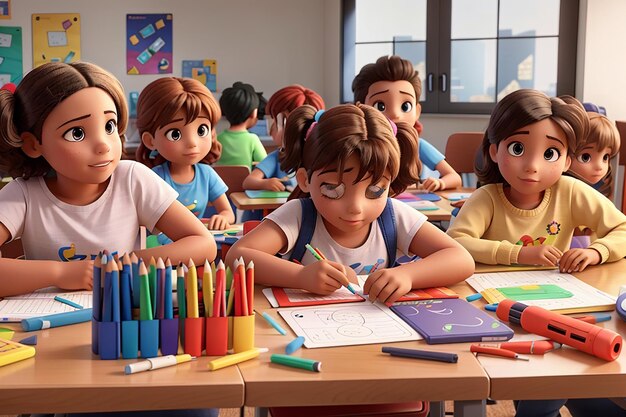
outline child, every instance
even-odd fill
[[[219,102],[222,112],[230,124],[229,128],[221,132],[217,137],[218,141],[222,144],[222,153],[220,158],[217,162],[218,165],[244,165],[251,168],[254,162],[258,162],[264,159],[267,154],[258,136],[246,130],[256,124],[259,104],[259,97],[252,85],[239,82],[235,82],[232,87],[226,88],[221,95]]]
[[[208,204],[215,206],[216,213],[208,219],[207,227],[212,230],[223,230],[229,227],[236,219],[226,196],[227,186],[211,167],[203,162],[212,146],[212,131],[220,117],[219,106],[208,89],[197,80],[173,77],[165,77],[153,81],[144,88],[139,97],[137,107],[137,126],[142,142],[137,151],[138,159],[152,167],[154,171],[179,193],[178,200],[188,208],[196,217],[201,218]],[[160,243],[167,243],[167,239],[159,237]],[[158,153],[153,159],[148,155],[152,152]]]
[[[411,62],[394,55],[381,57],[374,63],[365,65],[353,81],[352,86],[355,101],[370,105],[381,111],[394,122],[403,121],[415,127],[420,135],[422,130],[422,124],[418,121],[421,111],[419,100],[421,93],[421,81]],[[424,179],[421,187],[430,192],[461,187],[462,183],[460,175],[445,161],[445,157],[437,149],[424,139],[419,138],[419,160],[431,170],[438,170],[440,178],[429,177]]]
[[[321,110],[325,107],[323,99],[314,91],[298,85],[290,85],[275,92],[270,98],[265,109],[271,118],[270,133],[274,143],[280,148],[271,153],[257,165],[243,183],[244,189],[282,191],[288,188],[293,189],[297,185],[294,177],[288,178],[287,174],[280,168],[279,151],[283,144],[283,135],[285,122],[291,111],[302,105],[307,104],[313,106],[317,110]]]
[[[0,91],[0,170],[17,178],[0,190],[0,243],[21,238],[26,260],[0,259],[0,297],[27,293],[43,287],[54,286],[70,290],[91,289],[93,262],[90,257],[105,249],[119,254],[134,251],[140,227],[162,230],[176,241],[166,248],[137,251],[138,256],[170,258],[174,263],[192,258],[199,263],[216,256],[216,246],[212,237],[197,219],[176,200],[176,193],[147,168],[133,161],[121,161],[122,140],[128,120],[123,88],[110,73],[95,65],[87,63],[48,63],[34,69],[25,76],[13,94],[5,90]]]
[[[572,97],[550,98],[540,91],[522,89],[509,94],[497,104],[493,112],[481,147],[484,161],[482,168],[477,171],[478,180],[484,185],[475,191],[463,207],[447,232],[471,253],[476,262],[488,264],[520,264],[558,266],[562,272],[582,271],[589,265],[615,261],[626,255],[626,217],[607,199],[595,192],[583,182],[561,175],[570,167],[572,155],[586,136],[589,122],[582,105]],[[568,250],[574,228],[585,224],[597,233],[598,237],[587,249],[576,248]]]
[[[257,280],[260,284],[304,289],[314,293],[326,295],[356,279],[355,273],[369,273],[364,289],[372,301],[393,302],[413,288],[439,286],[459,282],[472,274],[474,266],[472,259],[463,248],[426,220],[424,215],[397,200],[388,198],[390,187],[399,192],[418,179],[419,164],[415,164],[418,148],[416,131],[406,123],[395,124],[371,106],[347,104],[332,108],[320,116],[312,106],[304,105],[293,111],[287,120],[285,128],[284,153],[281,157],[281,166],[288,172],[295,171],[299,187],[310,195],[310,199],[292,200],[273,212],[258,226],[238,241],[228,252],[227,261],[230,265],[239,255],[255,262]],[[327,260],[317,261],[308,251],[302,258],[291,250],[306,242],[296,242],[304,232],[299,228],[311,218],[315,219],[310,243],[326,256]],[[414,254],[424,259],[391,269],[398,254]],[[394,226],[382,231],[383,216],[394,217]],[[390,229],[396,232],[392,242],[387,241]],[[302,263],[290,262],[290,256]],[[275,257],[278,252],[284,259]]]

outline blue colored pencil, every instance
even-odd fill
[[[139,308],[140,304],[140,286],[139,261],[137,257],[133,251],[130,257],[131,262],[132,282],[132,290],[133,308]]]
[[[122,321],[127,321],[132,320],[132,295],[131,280],[131,261],[129,255],[125,254],[122,259],[122,268],[120,280],[121,302],[121,309]]]
[[[109,263],[114,262],[111,257],[107,257],[108,261],[106,265],[106,270],[104,280],[103,307],[102,322],[108,322],[112,321],[112,277],[111,279],[112,272],[109,268]]]
[[[114,259],[111,259],[107,266],[107,274],[111,269],[111,321],[116,322],[121,322],[120,311],[121,306],[120,303],[120,286],[119,271],[117,263]]]
[[[173,319],[173,302],[172,295],[173,297],[172,282],[172,268],[171,261],[167,257],[165,265],[165,272],[164,295],[164,319]]]
[[[102,261],[102,257],[104,257],[101,251],[94,261],[93,274],[93,316],[96,321],[101,321],[102,317],[102,293],[101,284],[102,286],[101,276],[102,268],[101,270]]]

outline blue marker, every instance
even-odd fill
[[[25,319],[21,321],[21,325],[24,331],[32,331],[56,327],[91,321],[93,312],[91,308],[87,308],[85,309],[80,309],[72,311],[33,318]]]
[[[477,293],[474,294],[470,295],[466,297],[466,301],[470,302],[481,299],[483,294]]]
[[[297,338],[292,341],[286,346],[285,350],[286,354],[290,355],[291,354],[297,350],[304,344],[305,340],[306,339],[302,336],[298,336]]]

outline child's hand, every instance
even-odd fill
[[[556,266],[563,254],[559,249],[551,245],[540,245],[538,246],[526,246],[521,249],[518,258],[518,264],[550,266]]]
[[[601,259],[600,255],[595,249],[589,249],[575,248],[567,251],[563,254],[559,262],[559,268],[561,272],[581,272],[589,265],[596,265],[600,263]]]
[[[58,262],[58,269],[56,274],[59,278],[55,285],[61,289],[70,290],[93,290],[93,260],[84,260],[82,261]]]
[[[263,189],[271,191],[283,191],[285,190],[285,186],[281,181],[279,178],[268,178],[263,181]]]
[[[211,230],[224,230],[231,226],[229,222],[225,216],[218,214],[214,214],[216,215],[211,216],[206,223],[208,229]]]
[[[430,177],[425,180],[424,180],[421,187],[429,192],[432,192],[445,189],[445,182],[438,178],[434,178]]]
[[[364,294],[369,294],[369,299],[372,303],[377,300],[381,302],[389,304],[394,302],[401,297],[408,293],[412,288],[412,281],[410,276],[402,273],[401,269],[398,268],[394,269],[384,269],[378,270],[368,276],[363,289]]]
[[[344,266],[338,263],[326,260],[321,260],[308,265],[302,268],[299,279],[302,284],[302,288],[313,293],[324,295],[328,295],[345,285],[348,284],[347,269],[352,269]]]

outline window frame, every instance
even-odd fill
[[[423,88],[426,98],[421,104],[423,113],[446,114],[490,114],[496,103],[450,102],[449,80],[451,60],[451,24],[452,0],[426,0],[427,22],[439,22],[439,24],[427,24],[426,33],[426,64],[427,72]],[[579,0],[560,0],[557,68],[556,95],[575,95],[579,8]],[[356,36],[356,0],[342,0],[341,11],[341,46],[342,50],[341,69],[341,89],[340,96],[341,102],[351,102],[353,97],[351,87],[352,81],[356,75],[355,64]],[[497,54],[499,40],[512,38],[497,36],[496,53]],[[496,69],[496,87],[497,83],[497,67]],[[391,40],[383,42],[394,42]]]

